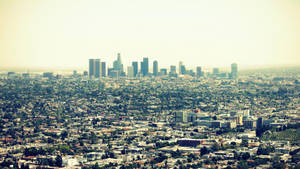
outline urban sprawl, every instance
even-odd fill
[[[139,168],[143,169],[154,168],[186,169],[195,168],[241,169],[248,168],[264,169],[271,168],[300,168],[300,71],[290,69],[286,71],[264,72],[255,71],[243,73],[238,72],[238,65],[234,62],[229,73],[221,71],[217,68],[213,68],[212,72],[204,72],[201,67],[196,67],[196,72],[186,69],[181,61],[177,68],[173,65],[168,69],[164,68],[158,69],[158,61],[153,61],[152,72],[149,72],[149,59],[145,57],[141,63],[133,62],[125,74],[119,53],[117,59],[113,64],[113,68],[106,68],[106,63],[96,59],[89,59],[89,70],[82,73],[75,71],[69,75],[55,75],[51,72],[46,72],[42,74],[9,72],[0,75],[0,168],[26,169],[31,168],[43,169],[62,168],[94,169],[105,168]]]

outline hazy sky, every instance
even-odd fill
[[[149,57],[151,65],[153,60],[158,60],[160,66],[178,65],[180,59],[187,67],[202,66],[226,66],[235,61],[240,65],[300,64],[300,0],[0,0],[0,67],[88,67],[88,58],[102,58],[110,67],[120,51],[124,65],[131,64],[131,61],[141,61],[143,57]]]

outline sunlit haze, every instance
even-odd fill
[[[177,65],[180,60],[188,67],[203,66],[230,66],[231,63],[235,62],[242,66],[265,65],[300,64],[300,0],[150,0],[45,0],[0,0],[0,67],[68,67],[88,68],[88,58],[99,58],[107,62],[110,68],[118,53],[121,53],[122,60],[125,66],[130,65],[132,61],[142,61],[142,57],[149,57],[150,66],[153,60],[158,60],[159,67],[167,67],[171,65]]]

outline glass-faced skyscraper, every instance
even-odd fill
[[[178,70],[179,74],[183,74],[182,71],[183,62],[181,60],[179,63],[179,68],[178,66],[179,70],[179,72]]]
[[[231,76],[234,80],[235,79],[238,77],[238,68],[237,63],[232,63],[231,66]]]
[[[202,73],[202,69],[199,65],[196,69],[196,73],[197,77],[200,77]]]
[[[170,74],[176,74],[176,66],[175,65],[171,65],[170,68]]]
[[[89,59],[89,77],[93,77],[95,74],[95,59]]]
[[[119,72],[119,74],[122,74],[124,72],[123,67],[123,65],[121,61],[121,56],[119,52],[117,55],[117,61],[116,59],[113,63],[113,68],[114,70]]]
[[[138,62],[132,62],[133,72],[133,76],[136,77],[138,72]]]
[[[145,76],[149,73],[149,59],[147,58],[143,58],[143,61],[141,65],[141,71],[144,77]]]
[[[100,72],[101,70],[101,64],[100,59],[95,59],[95,78],[100,78],[101,76]]]
[[[123,65],[121,61],[121,56],[119,52],[118,54],[117,61],[119,65],[119,68],[120,72],[124,72],[123,67]]]
[[[153,63],[153,74],[154,76],[158,76],[158,62],[155,60]]]
[[[100,61],[100,59],[89,59],[89,77],[93,77],[98,78],[102,77],[102,70],[103,72],[102,63],[104,63]],[[105,67],[104,68],[105,70]]]
[[[106,62],[101,62],[101,75],[102,77],[106,77]]]

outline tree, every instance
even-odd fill
[[[32,148],[26,148],[24,152],[24,155],[27,156],[36,156],[38,154],[38,150],[34,147],[30,147]]]
[[[248,147],[248,139],[243,139],[241,145],[243,147]]]
[[[275,160],[272,164],[272,168],[277,169],[285,169],[286,168],[286,164],[282,163],[278,160]]]
[[[90,133],[90,138],[88,139],[90,139],[92,144],[95,144],[98,140],[98,139],[97,135],[93,132]]]
[[[62,165],[63,161],[61,156],[59,155],[57,155],[56,159],[55,157],[55,162],[56,166],[61,167],[62,167]]]
[[[209,151],[205,145],[204,147],[202,147],[200,151],[200,155],[202,156],[209,153]]]
[[[95,165],[92,166],[92,169],[100,169],[98,162],[96,162]]]
[[[269,145],[264,147],[262,146],[260,146],[257,151],[257,155],[262,155],[260,154],[266,155],[270,155],[268,154],[275,151],[275,148],[272,146]]]
[[[242,154],[242,159],[245,160],[249,159],[251,157],[249,152],[246,152]]]
[[[218,143],[214,143],[211,148],[212,151],[215,152],[213,151],[218,151],[219,150],[219,146]]]
[[[21,167],[21,169],[29,169],[29,166],[27,165],[22,164]]]
[[[243,161],[239,161],[238,164],[237,168],[240,169],[248,169],[249,167],[247,163],[248,162]]]
[[[62,140],[63,140],[68,137],[68,133],[65,129],[63,132],[62,130],[61,136]]]

